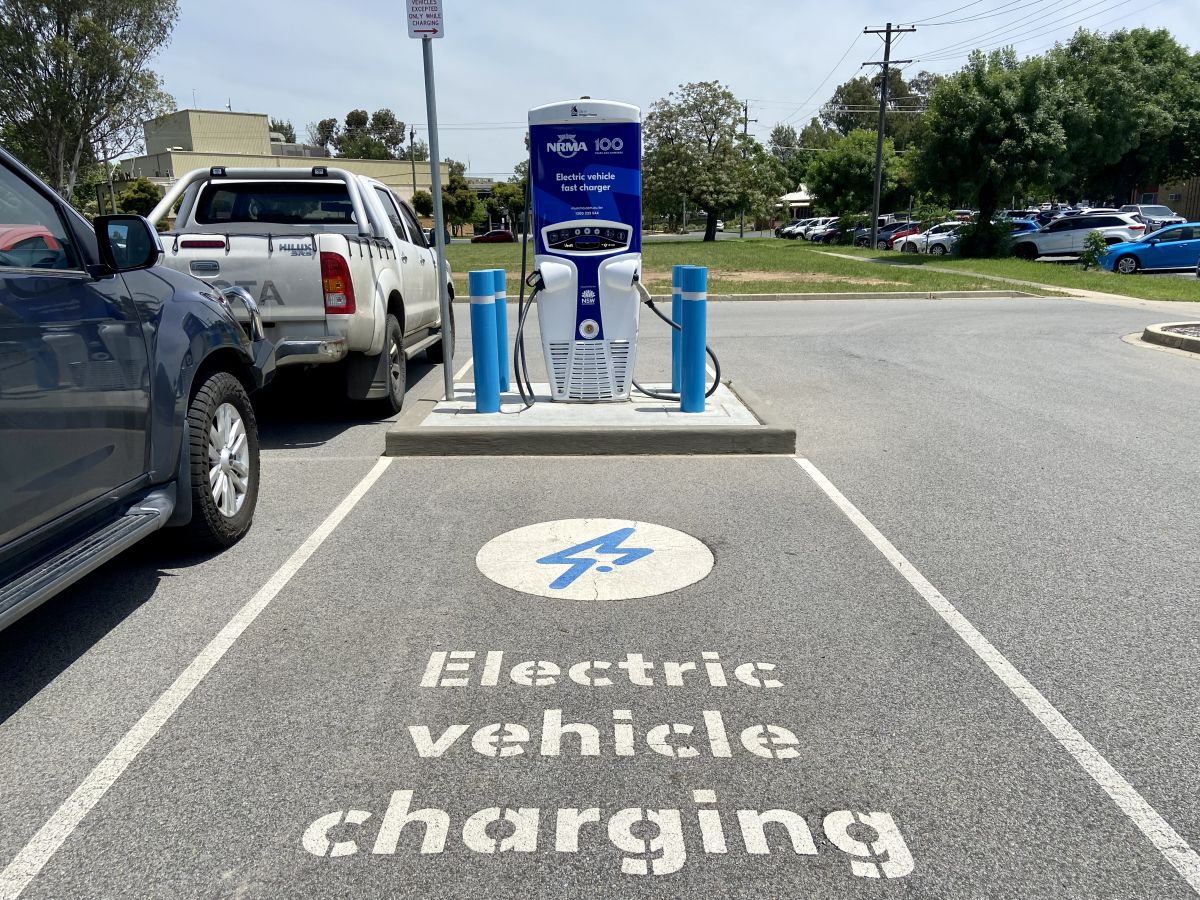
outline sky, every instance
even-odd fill
[[[1198,0],[810,0],[609,0],[601,4],[535,0],[444,0],[445,38],[433,41],[441,155],[467,163],[468,174],[504,180],[523,156],[526,113],[533,106],[585,96],[629,102],[645,109],[682,83],[718,80],[749,105],[750,131],[764,141],[776,123],[806,124],[837,85],[857,75],[863,62],[882,58],[882,40],[862,29],[900,23],[918,26],[895,43],[892,58],[913,61],[905,71],[953,72],[973,47],[991,49],[1011,43],[1021,56],[1040,52],[1082,27],[1104,32],[1140,26],[1169,29],[1183,45],[1200,51]],[[309,123],[361,109],[391,108],[403,122],[416,124],[418,139],[428,139],[420,41],[407,38],[404,0],[180,0],[180,17],[170,44],[151,62],[179,107],[261,112],[292,122],[301,141]]]

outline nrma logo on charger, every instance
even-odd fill
[[[545,151],[554,153],[564,159],[571,159],[579,153],[588,151],[589,147],[587,141],[577,140],[575,134],[560,134],[555,141],[547,142]],[[621,137],[611,138],[598,138],[595,143],[595,149],[596,153],[619,152],[624,149],[624,141]]]

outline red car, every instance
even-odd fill
[[[472,237],[471,243],[514,243],[516,240],[512,232],[505,229],[494,230]]]
[[[918,223],[914,223],[904,228],[898,229],[889,236],[886,241],[887,245],[887,249],[893,249],[896,241],[909,236],[923,232],[923,227]]]
[[[17,224],[15,225],[0,225],[0,254],[12,261],[7,264],[27,268],[37,267],[39,262],[56,259],[61,249],[59,242],[44,226]]]

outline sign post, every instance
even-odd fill
[[[433,196],[434,230],[438,269],[438,284],[442,326],[443,359],[445,399],[454,399],[454,352],[451,303],[447,286],[447,271],[445,255],[445,223],[442,196],[434,71],[432,49],[432,39],[444,37],[442,0],[406,0],[409,38],[421,39],[422,43],[431,171],[431,191]]]

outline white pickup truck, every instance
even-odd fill
[[[155,224],[179,204],[174,229],[162,235],[165,265],[220,287],[242,286],[258,300],[267,336],[275,343],[277,366],[344,363],[347,395],[354,399],[377,399],[398,412],[404,399],[407,361],[423,349],[431,363],[443,362],[437,252],[430,248],[412,210],[382,183],[336,168],[317,165],[310,169],[240,169],[217,167],[193,171],[179,180],[152,212],[149,219]],[[447,291],[451,300],[454,291],[446,265]]]

